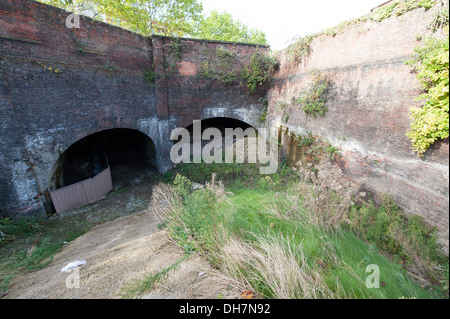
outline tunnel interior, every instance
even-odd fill
[[[201,131],[202,137],[205,130],[209,128],[216,128],[220,130],[222,137],[222,149],[225,149],[227,147],[225,138],[226,134],[226,128],[233,129],[240,128],[244,131],[248,128],[254,128],[254,127],[243,121],[236,119],[225,117],[216,117],[212,118],[201,120]],[[191,159],[192,161],[194,156],[193,151],[193,138],[194,124],[191,124],[185,128],[189,131],[190,136],[191,150]],[[202,148],[207,144],[211,142],[211,140],[204,140],[201,140]],[[180,142],[181,136],[176,142],[174,143]],[[233,143],[237,140],[234,136]],[[258,133],[255,128],[255,133]]]
[[[150,138],[144,134],[138,131],[130,129],[110,129],[90,135],[78,141],[69,147],[60,157],[55,167],[54,173],[51,182],[51,189],[56,189],[70,185],[93,177],[105,169],[109,166],[111,170],[111,174],[114,186],[121,185],[128,185],[134,180],[150,173],[156,173],[157,169],[156,152],[154,144]]]
[[[213,117],[215,118],[211,118],[203,120],[201,122],[202,134],[205,129],[213,127],[219,129],[222,133],[224,136],[225,132],[225,128],[241,128],[244,130],[252,126],[247,123],[243,121],[231,118],[225,117]],[[185,128],[190,132],[190,133],[192,137],[193,129],[193,124],[192,124]]]
[[[216,128],[220,130],[223,137],[225,137],[225,129],[228,128],[234,129],[239,128],[243,129],[244,131],[248,128],[254,128],[247,123],[243,121],[231,118],[223,117],[217,117],[201,120],[201,130],[202,136],[204,131],[208,128]],[[192,143],[193,139],[193,131],[194,127],[192,123],[191,125],[190,125],[185,128],[189,131]],[[203,144],[208,143],[208,141],[202,141]]]

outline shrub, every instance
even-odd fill
[[[318,114],[322,115],[328,110],[325,106],[326,102],[326,96],[329,91],[331,86],[331,82],[327,76],[322,74],[320,71],[316,70],[312,72],[313,78],[311,83],[307,89],[297,98],[296,103],[299,104],[306,113],[314,116],[315,118]]]
[[[247,88],[251,94],[255,93],[258,87],[263,85],[269,78],[270,74],[277,68],[279,64],[277,59],[266,54],[258,52],[255,52],[251,58],[250,65],[244,68],[242,72],[242,77],[246,82]]]
[[[419,156],[423,156],[425,152],[436,140],[448,138],[449,134],[449,50],[448,25],[445,32],[447,36],[446,39],[438,39],[430,38],[425,40],[425,45],[415,49],[416,54],[413,59],[406,63],[416,68],[417,73],[417,77],[425,93],[419,96],[416,100],[425,100],[423,107],[415,107],[411,108],[411,128],[406,134],[413,144],[412,148]]]
[[[310,35],[306,35],[308,36],[301,37],[295,40],[295,42],[289,46],[287,50],[291,61],[297,63],[301,62],[302,58],[306,56],[310,53],[310,45],[314,37],[314,36]]]
[[[271,210],[283,218],[292,219],[327,229],[335,229],[339,228],[341,224],[348,221],[348,215],[354,199],[359,188],[359,184],[344,179],[339,168],[327,161],[323,161],[314,167],[308,168],[299,167],[298,172],[301,180],[292,191],[279,193]]]
[[[436,280],[439,276],[436,265],[444,262],[444,257],[438,242],[438,238],[437,229],[430,226],[420,216],[416,215],[406,216],[392,199],[387,195],[383,195],[381,199],[382,203],[379,208],[372,203],[364,205],[358,209],[354,207],[349,217],[351,228],[358,236],[367,241],[375,244],[383,251],[395,255],[414,269],[415,272],[432,280]]]

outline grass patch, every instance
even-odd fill
[[[273,176],[262,177],[257,173],[252,176],[252,167],[241,167],[224,174],[223,166],[204,167],[201,171],[192,165],[179,167],[178,173],[183,172],[197,179],[204,171],[221,174],[225,183],[216,183],[217,177],[212,177],[203,189],[191,191],[185,182],[182,192],[167,185],[159,192],[166,195],[153,198],[153,205],[161,207],[160,219],[176,242],[188,252],[196,252],[202,255],[214,266],[255,292],[257,296],[265,298],[372,298],[380,299],[415,298],[425,299],[436,298],[448,298],[448,258],[439,256],[444,274],[439,280],[420,282],[410,271],[419,259],[405,259],[405,254],[411,257],[412,250],[390,251],[380,236],[370,232],[363,236],[364,225],[377,225],[383,221],[382,215],[372,214],[373,218],[359,223],[359,232],[350,221],[352,209],[364,214],[371,207],[357,207],[334,192],[318,189],[330,175],[319,176],[307,182],[289,177],[291,181],[282,180],[274,182],[277,178]],[[439,248],[423,224],[414,217],[410,220],[399,217],[398,223],[410,236],[411,242],[421,243],[418,247],[428,247],[424,250],[413,250],[424,261],[430,261],[429,256],[438,255]],[[379,288],[370,288],[365,284],[371,273],[370,265],[376,265],[380,271]],[[386,202],[378,211],[393,211],[392,203]],[[159,205],[166,202],[177,203],[172,207]],[[399,243],[405,247],[407,242],[402,239]],[[302,188],[294,187],[297,183],[303,183]],[[331,213],[330,208],[340,206]],[[306,185],[311,186],[308,191]]]
[[[168,276],[169,272],[175,270],[183,261],[189,257],[186,253],[183,257],[178,260],[173,264],[153,274],[148,275],[145,279],[139,280],[135,280],[128,284],[123,287],[120,296],[123,299],[134,299],[142,297],[146,293],[150,291],[154,288],[156,284],[164,280]]]

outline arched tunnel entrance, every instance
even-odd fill
[[[226,150],[230,145],[226,145],[226,129],[231,129],[236,132],[239,132],[235,129],[241,129],[240,132],[246,134],[244,133],[254,132],[255,136],[259,133],[254,127],[247,123],[241,120],[236,119],[227,117],[215,117],[206,119],[200,121],[201,130],[200,130],[202,138],[205,130],[209,128],[215,128],[219,130],[221,134],[222,138],[221,145],[221,149]],[[193,145],[194,141],[193,137],[194,135],[194,123],[186,127],[188,131],[190,136],[191,150],[191,159],[194,159]],[[206,139],[202,139],[201,142],[202,149],[206,145],[212,141],[207,139],[207,136]],[[235,143],[239,138],[238,136],[233,136],[232,143]],[[179,138],[177,142],[181,140]]]
[[[109,167],[111,174],[112,182],[115,187],[121,185],[128,186],[135,180],[149,174],[157,173],[157,167],[156,150],[153,141],[145,134],[136,130],[119,128],[101,131],[88,136],[76,142],[61,154],[55,165],[51,179],[49,189],[52,191],[92,178]]]

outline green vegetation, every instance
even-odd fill
[[[110,72],[114,72],[117,69],[114,64],[116,63],[108,61],[101,67],[104,71]]]
[[[419,156],[423,156],[425,152],[436,140],[448,138],[449,134],[449,54],[448,25],[445,29],[446,37],[442,39],[436,38],[429,38],[424,40],[424,45],[415,49],[416,56],[406,64],[413,66],[416,70],[417,74],[416,76],[425,92],[416,99],[426,101],[422,107],[415,107],[411,108],[411,129],[407,134],[413,145],[413,149]]]
[[[239,21],[234,19],[231,14],[226,12],[220,13],[214,10],[210,14],[210,15],[200,20],[195,33],[195,37],[201,39],[236,42],[253,43],[267,45],[266,35],[261,31],[256,29],[250,29]]]
[[[199,76],[210,79],[219,81],[225,85],[230,85],[240,80],[244,82],[251,95],[254,94],[259,86],[261,86],[269,80],[271,75],[278,66],[278,60],[266,53],[258,50],[254,52],[248,65],[243,65],[237,58],[232,50],[227,49],[223,46],[221,46],[214,51],[205,47],[202,52],[206,59],[201,64],[202,69],[199,73]]]
[[[149,275],[145,278],[141,280],[136,279],[129,283],[124,286],[121,290],[120,297],[123,299],[128,299],[139,298],[147,292],[152,290],[157,283],[163,280],[168,276],[169,272],[177,268],[183,261],[190,256],[186,254],[178,260],[173,264],[168,267]]]
[[[436,269],[435,264],[445,264],[445,258],[439,253],[439,249],[437,241],[437,229],[427,225],[419,215],[413,215],[406,217],[391,198],[385,196],[381,198],[382,202],[381,208],[377,207],[372,203],[364,206],[359,209],[353,209],[349,219],[353,222],[349,227],[360,237],[367,241],[375,243],[380,249],[392,255],[402,264],[408,263],[419,269],[419,272],[423,274],[435,281],[439,278],[439,269]]]
[[[354,202],[358,187],[342,178],[338,169],[325,160],[308,169],[291,169],[283,160],[276,175],[260,176],[258,164],[182,164],[159,178],[165,181],[152,189],[152,204],[160,218],[159,228],[167,231],[184,252],[183,256],[171,266],[132,282],[124,287],[121,294],[121,298],[136,298],[153,288],[184,260],[194,253],[201,254],[216,269],[251,290],[257,297],[268,298],[448,298],[448,257],[443,256],[438,245],[436,230],[430,227],[418,216],[405,216],[391,199],[385,197],[380,207],[370,203],[357,207]],[[0,220],[0,230],[2,234],[0,261],[1,289],[6,290],[12,278],[18,274],[42,268],[52,262],[52,256],[62,249],[63,245],[84,233],[95,225],[122,215],[106,207],[94,210],[96,215],[88,216],[75,212],[64,217],[48,219],[43,217],[25,218],[15,221],[6,218]],[[367,266],[376,264],[380,270],[380,288],[367,288],[366,283],[369,274]],[[299,139],[304,146],[314,146],[314,138],[308,134]],[[126,196],[126,190],[118,189],[112,196]],[[193,182],[205,184],[202,189],[193,190]],[[125,214],[139,211],[140,206]]]
[[[171,41],[163,46],[168,49],[168,56],[164,55],[163,67],[165,72],[167,76],[175,75],[178,71],[183,53],[184,52],[184,48],[180,38],[174,38],[170,40]]]
[[[442,255],[436,242],[435,230],[428,227],[417,215],[406,218],[392,201],[386,198],[378,208],[373,204],[354,206],[352,193],[358,188],[339,179],[335,169],[327,164],[318,164],[316,174],[304,170],[297,173],[283,164],[279,175],[261,177],[257,173],[257,167],[247,164],[238,166],[214,164],[183,164],[176,169],[177,179],[182,182],[173,187],[166,184],[158,186],[154,191],[153,204],[159,211],[160,217],[172,238],[189,254],[198,253],[205,257],[213,266],[248,287],[259,297],[272,298],[448,298],[448,258]],[[367,265],[378,265],[380,274],[380,288],[367,288],[366,279],[369,275]],[[192,191],[187,180],[202,182],[209,176],[209,181],[203,189]],[[438,263],[441,267],[432,274],[416,265],[427,265],[433,270]],[[419,277],[427,280],[416,283]],[[395,238],[388,237],[395,233]]]
[[[313,78],[311,83],[307,89],[297,98],[296,103],[299,104],[306,113],[315,117],[317,116],[317,114],[323,115],[327,110],[325,106],[326,102],[326,97],[329,92],[331,85],[330,79],[319,71],[317,69],[311,73]]]
[[[149,204],[148,192],[152,183],[160,179],[156,176],[150,176],[150,178],[131,187],[119,187],[112,192],[103,200],[85,206],[73,211],[66,212],[60,216],[54,216],[49,219],[45,216],[23,217],[16,221],[6,218],[0,218],[0,295],[7,290],[11,280],[15,277],[44,267],[52,263],[54,255],[63,249],[64,245],[85,233],[97,225],[117,218],[141,211],[147,208]],[[127,196],[128,191],[134,191],[134,196]],[[118,209],[111,209],[114,205]]]
[[[426,11],[435,5],[437,1],[435,0],[404,0],[402,1],[395,1],[379,8],[375,10],[371,16],[371,19],[379,22],[391,17],[392,16],[399,16],[409,11],[419,8],[425,8]]]
[[[263,106],[263,111],[262,109],[261,115],[259,119],[259,120],[261,123],[265,123],[267,118],[267,114],[269,103],[268,99],[263,97],[259,99],[259,102],[261,102]]]
[[[308,55],[310,51],[310,45],[314,37],[313,35],[307,35],[309,36],[300,37],[295,40],[294,43],[289,46],[287,50],[288,53],[291,61],[297,63],[301,62],[302,58]]]
[[[266,54],[262,53],[256,51],[251,58],[250,65],[244,68],[242,72],[242,76],[246,83],[247,88],[251,94],[254,94],[259,86],[261,86],[266,82],[273,71],[277,68],[279,64],[277,59]]]
[[[145,36],[160,35],[178,37],[187,37],[222,41],[243,42],[267,45],[265,33],[256,29],[250,29],[246,25],[235,19],[227,12],[220,13],[213,10],[208,16],[203,13],[203,7],[200,1],[195,0],[91,0],[38,0],[42,2],[80,14],[88,16],[141,34]],[[79,44],[79,51],[84,54],[84,46]]]
[[[221,46],[214,51],[209,50],[206,48],[202,50],[202,54],[205,56],[205,60],[201,64],[201,70],[198,75],[208,79],[217,80],[226,85],[230,85],[236,81],[237,77],[237,73],[233,70],[232,66],[237,64],[237,60],[233,51],[229,50],[222,46]]]
[[[153,87],[155,86],[154,82],[157,76],[157,73],[154,71],[153,64],[152,67],[142,70],[142,73],[145,81],[148,82],[151,87]]]
[[[430,23],[429,28],[432,32],[436,32],[438,30],[443,28],[448,25],[449,25],[449,5],[448,0],[441,0],[442,7],[441,5],[441,7],[435,14],[433,21]]]

